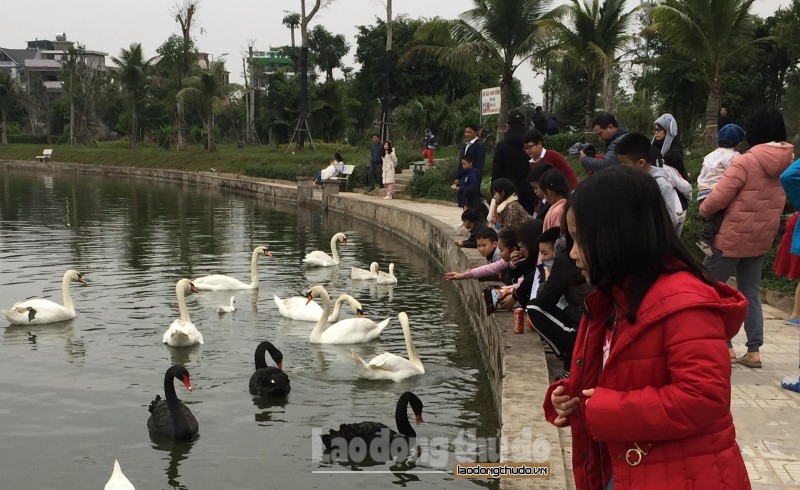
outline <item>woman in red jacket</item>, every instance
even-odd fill
[[[556,426],[572,428],[573,468],[577,489],[749,489],[750,483],[738,445],[730,409],[731,385],[727,341],[735,335],[746,315],[747,301],[734,289],[714,280],[691,256],[675,232],[653,177],[622,166],[612,166],[580,184],[572,197],[566,218],[568,231],[574,242],[570,256],[596,290],[585,299],[586,311],[579,328],[569,378],[552,384],[544,402],[546,418]]]

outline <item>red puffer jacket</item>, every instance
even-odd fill
[[[634,489],[750,489],[750,483],[738,445],[730,409],[731,386],[730,381],[731,369],[726,341],[735,335],[746,315],[747,301],[738,291],[722,283],[710,286],[686,271],[661,275],[645,295],[633,325],[625,320],[625,298],[618,289],[610,295],[595,291],[586,298],[587,313],[581,321],[573,354],[570,379],[552,384],[546,395],[544,407],[547,420],[553,423],[556,416],[550,394],[558,385],[564,385],[568,395],[580,397],[579,409],[568,417],[573,439],[573,469],[577,489],[604,489],[613,473],[615,490]],[[606,364],[601,370],[606,324],[615,317],[610,352]],[[597,388],[590,398],[583,397],[582,390]]]

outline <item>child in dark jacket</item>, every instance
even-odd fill
[[[480,217],[476,210],[468,209],[461,214],[462,224],[463,227],[471,233],[466,240],[455,242],[458,246],[466,248],[477,248],[477,234],[484,228],[489,228],[480,222]]]
[[[592,290],[579,269],[569,256],[569,251],[572,246],[572,240],[567,232],[559,238],[561,228],[555,227],[543,233],[539,245],[544,271],[544,280],[538,287],[537,294],[526,304],[526,311],[533,328],[553,350],[557,357],[564,361],[564,371],[555,377],[559,379],[568,378],[573,349],[575,342],[578,328],[583,312],[584,299]]]
[[[468,188],[473,188],[480,189],[481,175],[479,170],[473,167],[473,157],[470,155],[465,155],[461,161],[463,171],[461,180],[459,182],[456,188],[458,191],[458,206],[463,208],[466,204],[465,193]]]

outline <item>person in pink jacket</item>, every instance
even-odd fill
[[[721,210],[726,210],[720,229],[713,242],[712,255],[704,260],[704,264],[716,279],[725,282],[732,276],[736,277],[737,287],[749,301],[748,312],[744,325],[747,338],[747,353],[738,358],[729,342],[729,353],[732,360],[752,369],[762,367],[759,349],[763,342],[763,316],[760,298],[760,287],[764,256],[770,249],[779,227],[780,217],[786,198],[779,179],[781,174],[793,161],[793,146],[785,142],[787,134],[782,114],[775,108],[759,110],[751,117],[746,139],[751,148],[746,154],[735,157],[715,188],[703,201],[699,209],[701,216],[708,217]]]

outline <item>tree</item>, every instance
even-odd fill
[[[333,69],[341,67],[341,60],[348,52],[350,48],[344,35],[334,35],[321,25],[316,25],[312,31],[309,38],[309,49],[314,55],[316,65],[326,74],[326,80],[329,82],[333,80]]]
[[[131,43],[129,50],[121,49],[120,58],[112,58],[113,63],[117,66],[119,78],[130,100],[129,145],[131,149],[135,149],[139,138],[139,128],[138,124],[139,112],[139,107],[143,99],[147,82],[147,72],[149,69],[149,63],[144,58],[141,43]]]
[[[308,26],[311,20],[321,7],[322,0],[314,0],[314,5],[310,11],[306,14],[306,0],[300,0],[301,6],[300,22],[301,38],[300,63],[300,89],[299,112],[297,143],[297,150],[302,151],[305,140],[305,129],[307,129],[306,119],[308,111],[308,65],[309,43],[309,31]]]
[[[8,145],[7,130],[7,122],[9,110],[12,105],[17,98],[17,94],[16,85],[10,74],[4,71],[0,71],[0,145]]]
[[[189,95],[193,95],[197,97],[204,113],[205,124],[207,133],[207,148],[209,152],[215,152],[216,148],[214,136],[214,107],[220,103],[223,93],[223,83],[224,61],[221,60],[212,62],[208,70],[204,70],[198,75],[187,78],[187,87],[180,91],[177,95],[178,100],[181,101]]]
[[[172,12],[181,29],[181,41],[177,58],[178,76],[178,89],[182,90],[184,79],[188,76],[190,69],[196,58],[196,51],[194,48],[194,43],[191,37],[191,31],[194,26],[193,19],[198,6],[199,0],[184,0],[183,5]],[[184,104],[182,98],[177,98],[177,111],[178,133],[177,149],[180,151],[185,150],[187,146],[185,112]]]
[[[680,53],[693,59],[703,70],[710,90],[705,109],[705,137],[707,146],[715,146],[717,137],[717,119],[722,91],[722,74],[727,64],[744,44],[751,42],[752,27],[747,17],[754,0],[666,0],[652,10],[653,22],[652,29],[659,33],[670,46]]]
[[[291,33],[291,45],[293,49],[296,46],[295,41],[295,29],[299,27],[301,23],[301,19],[300,14],[293,12],[285,16],[282,20],[283,25],[290,29]]]
[[[555,14],[561,10],[548,11],[549,0],[473,0],[474,8],[460,14],[459,19],[454,21],[438,19],[431,20],[422,30],[420,34],[434,37],[442,32],[442,27],[447,27],[455,44],[448,46],[427,46],[423,50],[453,67],[460,67],[465,70],[473,69],[483,63],[489,63],[500,67],[500,83],[501,97],[498,138],[502,135],[506,127],[506,119],[511,106],[511,95],[514,72],[533,52],[537,45],[537,37],[542,33],[541,21]]]
[[[546,21],[544,25],[555,30],[559,40],[550,54],[562,62],[566,70],[582,73],[586,77],[584,113],[587,134],[591,133],[591,124],[594,117],[598,87],[602,86],[604,110],[611,111],[613,100],[613,76],[615,64],[620,60],[615,53],[630,38],[625,35],[635,10],[625,13],[625,0],[606,0],[601,7],[599,0],[590,1],[572,0],[566,9],[570,23],[553,20]]]

